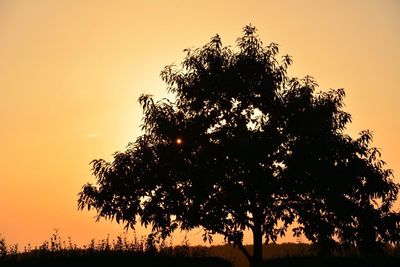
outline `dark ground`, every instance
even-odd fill
[[[80,248],[74,245],[67,246],[55,234],[49,242],[40,247],[19,252],[11,247],[6,247],[3,239],[3,246],[0,246],[0,267],[26,267],[30,266],[57,267],[76,267],[91,266],[95,267],[108,266],[169,267],[248,267],[248,261],[239,250],[227,245],[206,247],[185,245],[172,247],[162,246],[158,248],[149,245],[144,242],[140,243],[126,243],[123,239],[110,243],[108,238],[97,243],[93,241],[90,245]],[[332,257],[317,257],[315,247],[309,244],[301,244],[288,243],[284,244],[270,244],[264,248],[265,261],[263,267],[315,267],[319,266],[328,267],[378,267],[382,266],[393,267],[400,267],[400,247],[388,247],[385,251],[385,255],[377,257],[360,257],[355,249],[344,252],[336,252]],[[247,246],[248,251],[252,254],[252,246]]]
[[[142,267],[148,266],[155,267],[159,266],[166,267],[232,267],[231,263],[223,259],[215,257],[193,257],[174,255],[175,256],[159,255],[145,254],[121,251],[110,251],[90,252],[77,250],[75,251],[68,251],[46,252],[34,251],[27,253],[23,253],[15,255],[10,255],[0,260],[0,266],[9,267],[26,267],[31,266],[36,267],[76,267],[91,266],[95,267],[110,266],[129,266]]]
[[[45,251],[32,251],[28,253],[21,253],[0,258],[0,266],[9,267],[26,267],[30,266],[57,267],[69,267],[92,266],[96,267],[107,266],[128,266],[143,267],[147,266],[156,267],[229,267],[236,266],[237,267],[248,266],[247,262],[235,262],[234,266],[229,260],[218,257],[208,256],[163,255],[157,254],[137,253],[129,251],[100,251],[66,250],[53,252]],[[330,267],[399,267],[400,265],[400,257],[390,256],[373,257],[341,256],[330,257],[304,256],[287,256],[279,258],[270,258],[265,261],[263,266],[268,267],[315,267],[319,266]]]

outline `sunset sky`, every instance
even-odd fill
[[[235,45],[235,41],[242,33],[242,27],[250,23],[257,27],[259,35],[265,44],[275,42],[279,44],[281,53],[293,56],[294,62],[289,75],[300,77],[311,75],[317,80],[321,89],[346,88],[345,110],[352,114],[353,120],[348,132],[354,137],[362,129],[371,129],[374,134],[374,145],[380,148],[388,167],[394,170],[396,180],[400,182],[400,116],[399,112],[400,84],[400,0],[284,1],[203,1],[149,0],[145,1],[59,0],[0,0],[0,235],[10,243],[38,245],[50,236],[55,228],[64,237],[70,236],[78,244],[89,243],[91,238],[104,238],[109,232],[112,236],[123,232],[123,226],[103,221],[96,223],[93,212],[77,211],[77,195],[83,184],[94,179],[91,175],[89,161],[98,158],[111,159],[114,152],[122,149],[139,135],[142,114],[137,101],[140,94],[149,93],[158,98],[165,97],[165,86],[158,75],[164,66],[173,63],[179,64],[184,56],[183,49],[203,46],[216,33],[220,34],[224,45]],[[195,231],[188,236],[193,244],[201,240],[201,233]],[[294,241],[292,237],[282,241]],[[138,229],[139,236],[145,232]]]

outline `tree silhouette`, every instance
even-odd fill
[[[294,229],[294,235],[304,233],[311,241],[321,244],[332,241],[334,237],[344,244],[370,247],[378,242],[398,242],[399,215],[390,211],[398,191],[398,185],[393,182],[391,172],[384,169],[377,150],[369,147],[371,136],[367,131],[355,140],[344,134],[345,125],[350,121],[350,115],[342,110],[344,91],[314,92],[317,85],[310,76],[300,80],[288,77],[287,68],[292,62],[288,55],[278,60],[278,46],[274,43],[264,47],[256,34],[256,29],[250,25],[244,28],[244,35],[237,40],[237,51],[223,46],[218,35],[202,48],[185,50],[186,55],[181,68],[169,65],[160,73],[175,101],[164,99],[156,102],[150,95],[142,95],[139,100],[144,112],[142,129],[144,133],[124,151],[115,153],[113,162],[93,160],[93,173],[97,180],[96,185],[86,184],[79,196],[79,208],[96,209],[99,218],[113,219],[133,228],[138,221],[152,228],[152,234],[165,238],[178,228],[186,230],[202,227],[204,240],[212,242],[212,234],[222,234],[227,242],[241,249],[254,267],[261,263],[263,242],[276,242],[278,236],[283,236],[291,224],[297,220],[299,226]],[[243,247],[243,234],[246,229],[252,230],[254,250],[252,255]]]
[[[372,135],[370,131],[362,131],[357,139],[353,139],[344,133],[345,127],[351,120],[350,114],[342,111],[344,93],[343,89],[322,93],[316,97],[312,95],[315,85],[310,81],[306,81],[308,90],[296,85],[288,92],[287,103],[290,125],[287,129],[287,135],[290,140],[289,154],[284,162],[287,169],[284,179],[289,186],[285,187],[298,220],[301,226],[295,228],[295,234],[304,233],[308,239],[319,244],[322,250],[327,249],[334,243],[334,238],[344,245],[359,247],[361,253],[368,254],[381,251],[385,243],[398,243],[400,239],[399,231],[400,227],[400,215],[391,211],[393,204],[396,200],[399,188],[398,184],[394,183],[392,171],[384,168],[385,162],[381,159],[379,150],[370,146]]]

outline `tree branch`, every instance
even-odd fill
[[[235,247],[236,245],[240,251],[245,255],[249,262],[252,260],[252,257],[244,246],[240,243],[235,243]]]
[[[250,262],[253,258],[240,241],[239,242],[233,239],[233,240],[229,238],[231,236],[228,232],[218,229],[214,231],[228,238],[228,240],[229,244],[233,243],[233,245],[237,247],[245,256],[248,260]]]

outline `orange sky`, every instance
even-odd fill
[[[0,224],[0,233],[9,243],[38,244],[49,237],[55,227],[64,237],[69,236],[78,244],[87,243],[92,239],[122,233],[122,226],[106,222],[94,223],[94,213],[77,211],[77,194],[85,181],[91,181],[89,161],[96,158],[110,159],[113,152],[122,149],[139,134],[142,115],[136,100],[141,93],[150,93],[160,98],[165,95],[165,87],[158,76],[162,68],[171,63],[181,63],[184,48],[201,46],[218,32],[225,45],[233,45],[243,26],[250,22],[257,27],[264,43],[277,42],[283,54],[290,54],[295,59],[290,74],[301,77],[308,74],[314,76],[322,88],[346,88],[346,110],[353,115],[353,123],[349,130],[352,135],[366,127],[375,133],[375,145],[382,149],[384,159],[400,181],[400,120],[397,108],[400,95],[400,2],[395,0],[379,1],[204,1],[167,1],[35,0],[2,0],[0,4]],[[195,232],[188,236],[194,243],[201,238],[201,233]]]

